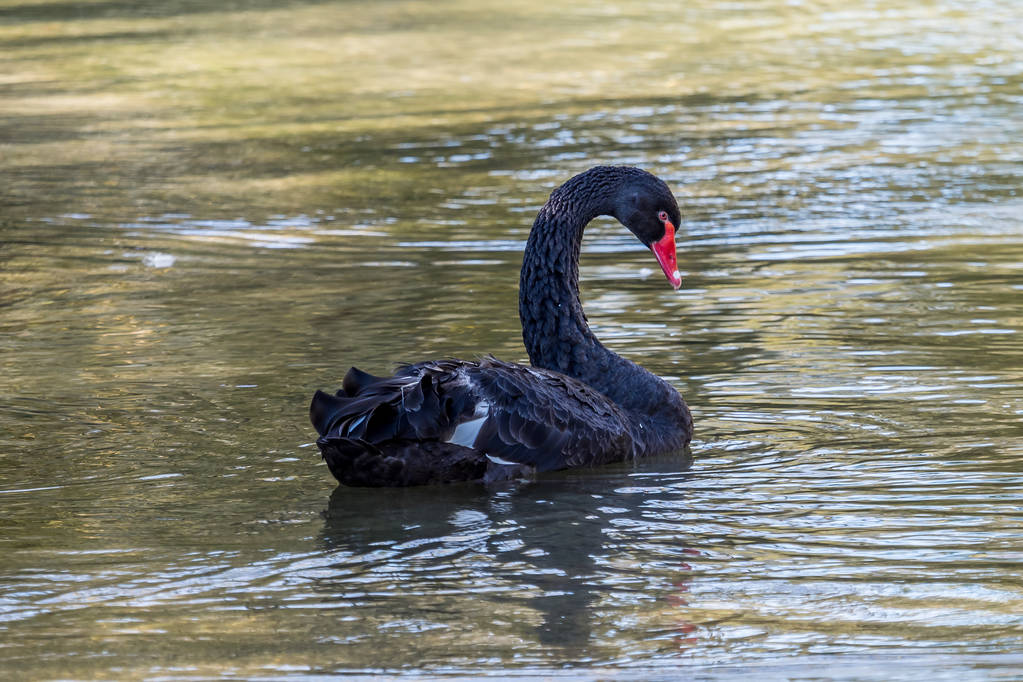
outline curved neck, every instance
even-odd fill
[[[531,362],[536,367],[558,371],[580,380],[605,394],[623,408],[645,407],[655,395],[666,389],[674,390],[652,374],[604,347],[589,328],[579,299],[578,278],[578,261],[584,229],[591,220],[600,215],[613,215],[616,196],[631,169],[598,167],[574,177],[553,192],[535,220],[526,245],[520,279],[519,308],[524,343]]]
[[[618,196],[636,168],[596,167],[571,179],[552,193],[535,220],[527,242],[520,276],[519,305],[524,343],[533,366],[560,372],[583,382],[602,393],[628,414],[635,453],[664,452],[682,447],[689,441],[692,425],[690,413],[680,394],[669,384],[645,369],[605,348],[590,330],[580,304],[578,285],[578,261],[583,232],[587,224],[598,215],[614,215]]]
[[[583,380],[594,357],[608,352],[590,331],[579,300],[578,281],[578,262],[583,232],[587,224],[594,218],[611,212],[609,192],[594,191],[587,179],[593,170],[573,178],[553,192],[535,220],[526,245],[520,278],[519,307],[524,343],[531,362],[534,366],[558,371]]]

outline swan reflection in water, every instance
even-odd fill
[[[455,646],[471,632],[486,639],[485,647],[503,647],[538,654],[528,645],[538,643],[555,650],[560,661],[581,659],[594,655],[598,642],[627,625],[619,620],[656,600],[658,611],[670,611],[675,632],[657,632],[681,647],[693,643],[695,627],[685,619],[686,595],[691,578],[686,561],[700,552],[688,547],[684,537],[670,538],[670,559],[661,550],[655,557],[660,565],[677,566],[667,578],[662,567],[654,579],[644,574],[644,557],[635,554],[635,532],[643,533],[643,520],[656,512],[647,495],[630,491],[628,487],[657,485],[658,478],[633,479],[626,472],[669,471],[672,487],[663,489],[675,502],[686,493],[684,485],[692,458],[688,451],[644,460],[633,465],[616,465],[543,475],[540,479],[487,487],[469,484],[389,489],[337,488],[331,496],[321,537],[323,545],[337,557],[333,575],[320,577],[315,585],[327,598],[355,608],[359,618],[338,625],[348,631],[337,638],[342,641],[387,638],[387,629],[396,625],[421,631],[448,630],[447,646]]]

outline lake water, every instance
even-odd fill
[[[560,3],[443,2],[19,2],[0,0],[0,660],[6,674],[17,679],[255,679],[371,673],[576,679],[785,678],[967,680],[1017,677],[1023,666],[1023,7],[1012,0]],[[683,289],[672,293],[649,253],[609,219],[590,226],[582,260],[582,296],[592,327],[609,346],[670,380],[688,399],[697,425],[691,455],[557,474],[505,487],[452,486],[392,491],[336,488],[314,445],[306,410],[313,390],[335,388],[350,364],[380,374],[402,361],[488,353],[524,361],[516,308],[519,259],[535,211],[562,180],[597,163],[639,164],[666,179],[684,208],[678,242]]]

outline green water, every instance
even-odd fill
[[[1023,10],[1016,2],[522,2],[0,2],[0,666],[15,679],[269,678],[385,672],[445,676],[670,679],[681,677],[975,680],[1016,676],[1023,665]],[[535,211],[562,180],[599,162],[640,165],[662,176],[678,195],[685,219],[678,236],[683,288],[674,294],[648,252],[608,219],[590,226],[581,265],[583,300],[592,327],[608,345],[671,381],[689,400],[696,422],[692,462],[676,457],[553,475],[498,490],[461,486],[395,491],[334,489],[306,417],[312,391],[335,387],[350,364],[379,374],[401,361],[488,353],[523,361],[516,305],[520,253]]]

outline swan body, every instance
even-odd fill
[[[665,381],[604,347],[588,328],[578,296],[578,259],[584,226],[599,215],[613,215],[651,249],[674,288],[679,286],[674,237],[679,218],[677,203],[665,184],[653,175],[635,168],[599,166],[574,177],[553,192],[535,220],[524,254],[520,283],[520,316],[525,344],[532,366],[504,362],[489,356],[476,361],[440,360],[404,365],[390,377],[376,377],[351,367],[334,396],[317,390],[311,405],[311,420],[321,437],[316,441],[331,472],[341,484],[355,486],[402,486],[472,480],[491,481],[541,471],[600,464],[684,449],[692,435],[692,418],[683,397]]]

